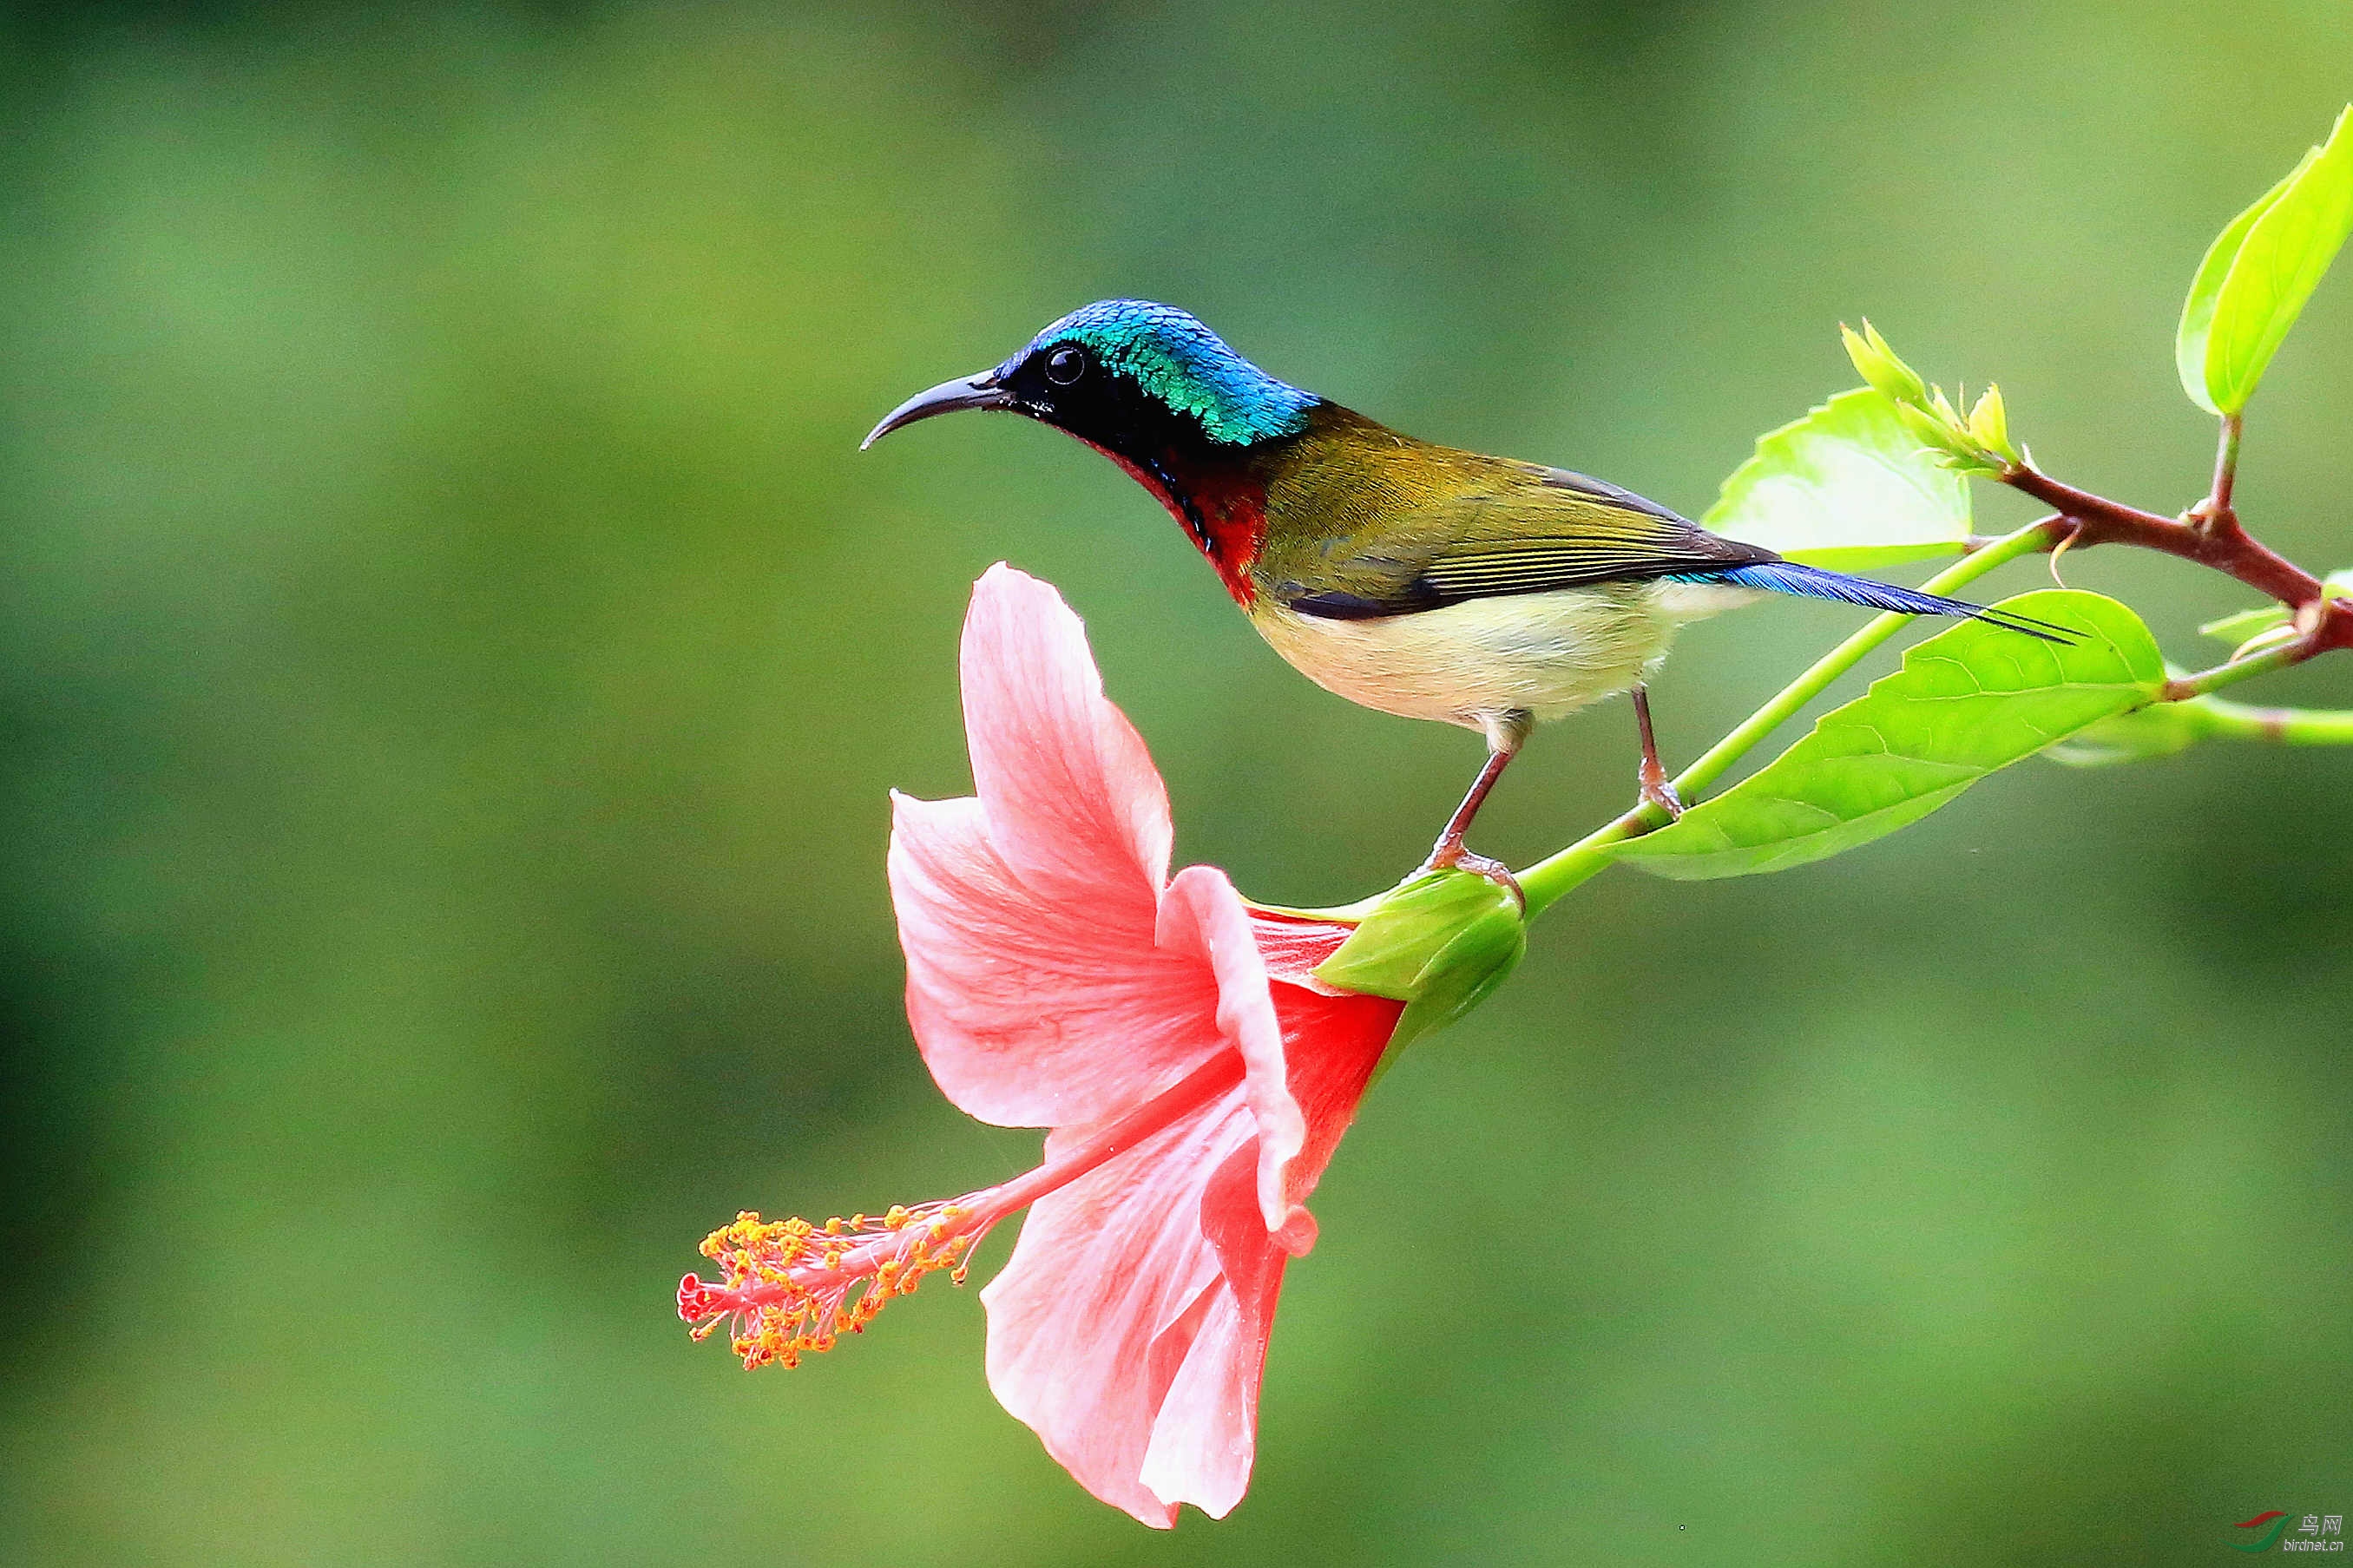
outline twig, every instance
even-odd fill
[[[2221,572],[2310,617],[2311,624],[2286,663],[2295,663],[2332,648],[2353,647],[2353,605],[2326,599],[2321,579],[2273,551],[2247,532],[2228,503],[2235,457],[2235,430],[2227,427],[2215,477],[2221,506],[2213,496],[2194,513],[2198,522],[2167,518],[2069,486],[2022,462],[1998,476],[2002,481],[2055,508],[2072,529],[2067,546],[2076,549],[2105,543],[2120,543],[2166,553]]]
[[[1923,586],[1945,594],[2020,554],[2108,543],[2126,544],[2172,555],[2228,574],[2290,607],[2299,636],[2251,656],[2168,682],[2157,700],[2181,702],[2337,648],[2353,648],[2353,600],[2330,599],[2320,579],[2257,541],[2240,523],[2232,500],[2242,428],[2239,417],[2224,416],[2210,495],[2182,519],[2168,518],[2056,481],[2026,461],[2016,461],[1994,477],[2054,508],[2057,514],[1996,539],[1970,538],[1963,559]],[[1876,618],[1837,647],[1720,741],[1673,782],[1676,791],[1689,800],[1912,617],[1890,614]],[[1617,845],[1667,825],[1665,811],[1644,804],[1518,874],[1529,919],[1611,862]]]

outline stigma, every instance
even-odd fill
[[[815,1222],[797,1217],[769,1222],[749,1210],[705,1238],[700,1251],[722,1268],[721,1279],[708,1282],[689,1272],[678,1287],[679,1312],[698,1342],[727,1324],[731,1348],[748,1370],[773,1363],[792,1369],[806,1352],[828,1351],[843,1333],[860,1333],[893,1298],[912,1293],[924,1278],[945,1270],[955,1284],[965,1283],[973,1252],[1003,1210],[968,1198]]]
[[[1239,1052],[1219,1051],[1176,1084],[1115,1119],[1100,1123],[1025,1174],[956,1199],[815,1223],[799,1217],[767,1222],[750,1210],[706,1237],[700,1250],[723,1270],[715,1282],[687,1273],[678,1288],[678,1310],[698,1342],[727,1325],[731,1347],[749,1370],[774,1363],[791,1369],[806,1353],[831,1349],[842,1333],[860,1333],[893,1298],[912,1293],[924,1278],[945,1270],[959,1286],[965,1281],[973,1254],[997,1222],[1072,1183],[1177,1121],[1193,1117],[1243,1081],[1245,1068]]]

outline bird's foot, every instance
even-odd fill
[[[1672,820],[1680,818],[1685,808],[1661,761],[1648,701],[1646,687],[1638,681],[1630,690],[1641,742],[1641,754],[1638,769],[1639,797],[1642,803],[1662,808]]]
[[[1655,805],[1665,811],[1671,819],[1679,819],[1688,809],[1662,767],[1656,770],[1647,764],[1639,771],[1640,799],[1647,804]]]
[[[1504,862],[1469,851],[1461,843],[1441,840],[1421,868],[1422,872],[1456,868],[1482,877],[1507,891],[1524,912],[1526,907],[1525,895],[1513,872]]]

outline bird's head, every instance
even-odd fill
[[[1265,374],[1236,353],[1192,314],[1171,306],[1128,298],[1092,303],[1053,322],[995,369],[943,384],[909,399],[875,426],[863,446],[909,424],[944,413],[970,409],[1013,411],[1056,426],[1139,468],[1150,469],[1172,452],[1236,451],[1303,431],[1317,397]]]

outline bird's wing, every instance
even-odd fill
[[[1434,609],[1476,598],[1537,593],[1728,569],[1779,559],[1772,552],[1722,538],[1631,492],[1565,470],[1448,453],[1441,461],[1427,456],[1381,488],[1381,526],[1336,529],[1324,534],[1312,584],[1291,582],[1275,584],[1285,603],[1300,613],[1332,618],[1366,618]]]

